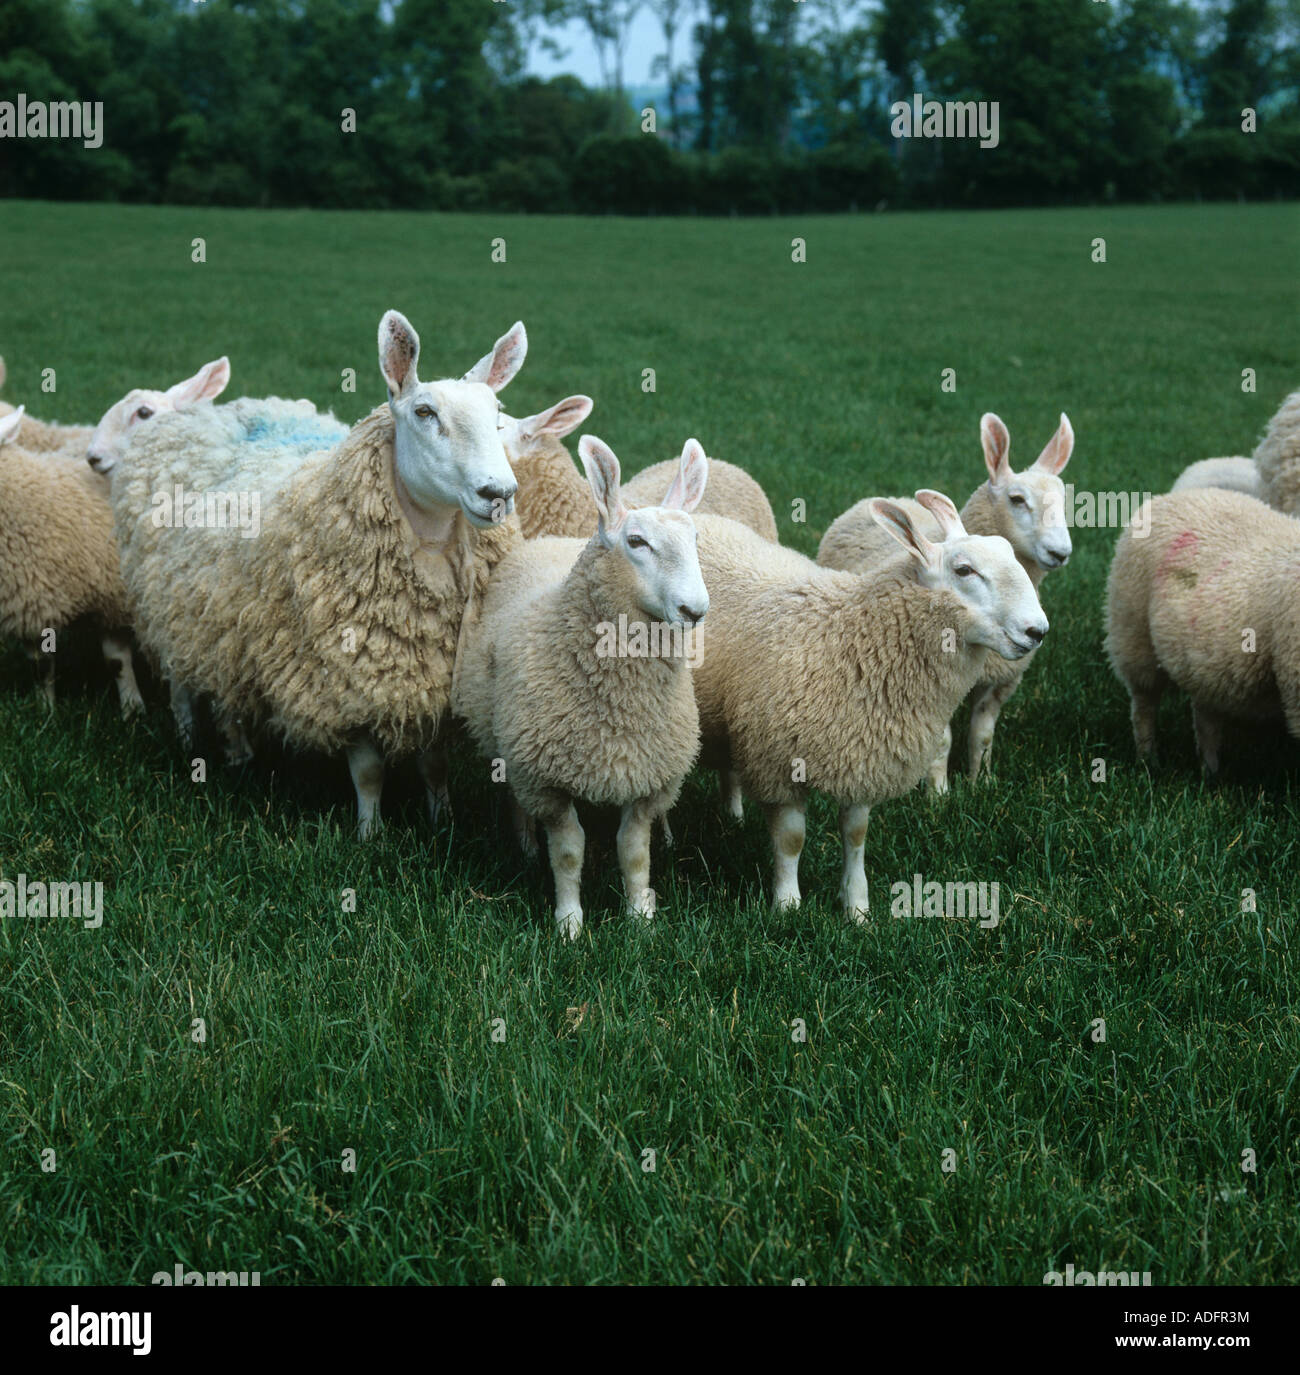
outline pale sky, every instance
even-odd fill
[[[548,33],[562,45],[567,55],[558,62],[537,49],[530,56],[528,70],[542,77],[568,73],[578,76],[587,86],[601,86],[601,75],[595,47],[584,25],[576,21],[566,25],[552,27]],[[634,19],[624,64],[624,81],[627,86],[651,85],[650,67],[663,46],[662,33],[650,10],[642,8]],[[675,64],[681,66],[688,60],[691,50],[689,33],[680,32],[675,39]]]

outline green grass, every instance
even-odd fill
[[[674,855],[655,854],[662,918],[646,933],[619,914],[610,829],[588,845],[588,932],[574,949],[552,937],[546,874],[517,860],[494,796],[468,749],[455,760],[453,830],[429,831],[412,777],[397,780],[382,839],[358,845],[343,765],[267,754],[252,769],[191,784],[162,707],[125,726],[92,656],[68,670],[57,711],[44,713],[16,648],[0,659],[0,870],[104,882],[104,927],[0,922],[1,1280],[139,1282],[172,1267],[261,1271],[263,1282],[1037,1282],[1053,1267],[1151,1270],[1154,1283],[1300,1281],[1297,976],[1288,941],[1299,901],[1297,749],[1275,736],[1250,740],[1217,787],[1198,775],[1185,702],[1165,704],[1159,773],[1134,765],[1125,697],[1102,656],[1102,594],[1114,531],[1076,530],[1076,558],[1044,588],[1052,635],[1001,722],[992,781],[935,805],[921,792],[877,809],[867,842],[875,922],[852,930],[837,912],[838,847],[829,807],[813,807],[800,914],[770,914],[765,829],[752,808],[741,829],[717,819],[707,776],[688,783]],[[372,342],[381,310],[396,304],[422,331],[424,374],[460,373],[517,317],[527,321],[532,351],[507,401],[521,415],[578,390],[597,399],[591,426],[632,469],[678,451],[687,435],[751,469],[771,493],[785,540],[811,553],[829,520],[860,495],[937,485],[962,502],[982,476],[978,416],[994,409],[1009,423],[1017,467],[1033,459],[1066,409],[1079,437],[1067,477],[1086,489],[1162,490],[1190,459],[1248,451],[1300,371],[1295,270],[1300,214],[1285,206],[1097,210],[760,221],[623,221],[9,205],[0,220],[7,397],[50,419],[90,421],[131,385],[166,385],[224,351],[233,361],[232,394],[301,394],[351,420],[382,398]],[[1002,925],[889,919],[889,883],[914,874],[1001,883]],[[792,236],[807,237],[808,262],[791,263]],[[37,390],[44,367],[58,369],[55,395]]]

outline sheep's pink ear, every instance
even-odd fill
[[[1074,443],[1074,433],[1070,422],[1065,413],[1061,413],[1058,429],[1039,456],[1034,466],[1053,475],[1059,475],[1066,465],[1071,455]]]
[[[996,487],[1012,476],[1009,461],[1009,433],[1006,426],[995,413],[985,413],[981,419],[980,430],[984,457],[991,481]]]
[[[702,447],[696,439],[687,439],[681,455],[679,468],[661,504],[665,508],[692,512],[697,508],[704,495],[708,471],[708,460]]]
[[[420,348],[419,336],[404,315],[395,310],[388,310],[381,319],[378,332],[378,353],[380,369],[388,388],[390,400],[418,383],[416,367]]]
[[[966,532],[959,513],[952,500],[940,492],[930,489],[922,489],[915,492],[915,500],[933,515],[939,524],[943,541],[955,536],[964,536]]]
[[[904,508],[886,499],[876,498],[870,501],[869,508],[873,518],[923,566],[933,566],[938,560],[938,547],[916,530],[910,515]]]
[[[0,357],[0,388],[2,388],[7,378],[7,371],[3,357]]]
[[[629,514],[621,498],[621,478],[619,462],[611,449],[600,440],[592,436],[584,435],[579,442],[579,454],[598,509],[600,535],[606,540],[616,532]]]
[[[16,434],[22,423],[25,412],[25,406],[19,406],[16,410],[0,418],[0,445],[10,441]]]
[[[220,395],[227,385],[230,377],[230,366],[228,358],[224,356],[205,365],[193,376],[169,388],[166,394],[175,408],[185,408]]]
[[[464,375],[463,381],[485,383],[495,392],[499,392],[511,381],[521,368],[527,352],[527,336],[523,322],[516,322],[512,328],[496,342],[493,351],[482,358]]]
[[[588,417],[595,403],[583,394],[568,397],[545,411],[517,422],[518,432],[530,438],[548,433],[560,439],[572,432]]]

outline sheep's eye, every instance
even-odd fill
[[[153,410],[147,406],[141,406],[136,413],[136,419],[141,420],[146,420],[154,414]]]
[[[415,415],[422,419],[436,419],[436,412],[430,407],[426,405],[420,405],[415,408]]]
[[[961,564],[963,565],[955,565],[953,570],[956,575],[960,577],[968,577],[973,575],[975,570],[969,565]]]
[[[630,548],[649,548],[649,542],[639,535],[633,534],[628,536],[627,543]]]
[[[1012,505],[1020,506],[1024,506],[1027,504],[1024,496],[1017,494],[1011,494],[1009,498]]]

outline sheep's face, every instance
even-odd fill
[[[203,366],[194,376],[164,391],[134,389],[105,412],[90,439],[86,456],[90,466],[100,473],[109,474],[127,450],[137,426],[166,411],[183,410],[216,397],[225,389],[230,377],[230,362],[224,357]]]
[[[702,620],[710,603],[698,560],[696,527],[690,515],[702,498],[707,478],[707,458],[697,440],[687,440],[677,472],[660,506],[629,510],[621,500],[619,462],[611,450],[598,439],[584,435],[578,448],[600,517],[596,540],[626,560],[630,595],[641,612],[654,622],[690,629]]]
[[[1008,660],[1021,659],[1039,646],[1049,626],[1031,581],[1007,540],[1000,536],[963,536],[947,539],[937,547],[941,554],[936,571],[922,580],[947,589],[961,600],[971,615],[965,637],[968,644],[984,646]]]
[[[939,523],[943,542],[933,542],[917,529],[907,509],[887,500],[875,499],[869,504],[872,515],[907,551],[914,561],[917,580],[931,590],[947,592],[960,601],[968,614],[963,637],[967,645],[985,647],[1012,661],[1035,650],[1049,627],[1032,583],[1009,542],[1001,536],[969,536],[953,503],[941,493],[923,488],[914,497]]]
[[[394,454],[397,476],[406,500],[427,516],[457,506],[475,527],[486,528],[512,514],[517,486],[503,445],[503,423],[496,393],[508,383],[522,364],[526,350],[526,333],[519,323],[462,379],[420,383],[416,373],[419,337],[402,314],[389,310],[379,323],[379,356],[395,427]]]
[[[981,434],[991,493],[997,512],[999,529],[1020,557],[1046,571],[1066,564],[1072,552],[1072,543],[1066,518],[1064,485],[1059,475],[1070,458],[1075,437],[1067,417],[1062,413],[1059,428],[1032,466],[1020,473],[1013,472],[1008,462],[1009,435],[1001,419],[990,413],[981,418]]]
[[[24,418],[25,408],[21,406],[16,409],[10,408],[0,417],[0,446],[10,442],[15,438]]]

